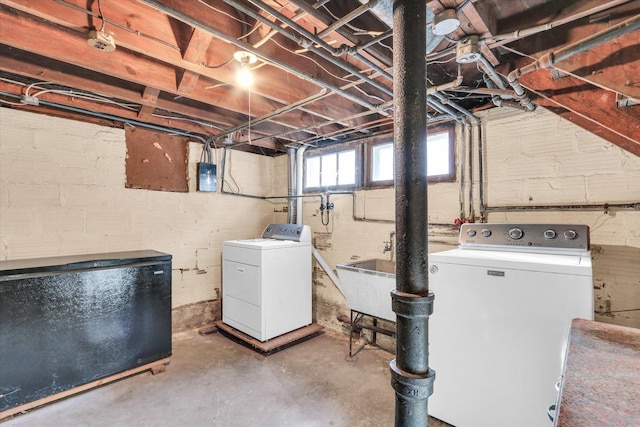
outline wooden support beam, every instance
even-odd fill
[[[152,82],[153,86],[163,91],[178,95],[175,84],[175,68],[158,61],[132,53],[126,49],[117,49],[113,52],[107,53],[90,48],[79,34],[54,27],[46,27],[47,39],[57,41],[53,43],[42,44],[43,25],[25,17],[8,11],[0,5],[0,40],[6,45],[82,68],[87,68],[106,75],[145,86]],[[241,92],[232,88],[224,87],[208,90],[209,82],[199,79],[195,90],[190,94],[190,98],[210,105],[245,114],[249,111],[249,102],[246,92]],[[301,115],[297,113],[283,114],[269,121],[284,128],[297,128],[302,124],[311,126],[322,120],[309,114]],[[255,117],[264,115],[282,106],[252,93],[251,104],[251,115]],[[345,116],[354,112],[344,111]],[[101,77],[96,73],[96,80]],[[0,70],[4,66],[0,64]]]
[[[133,1],[103,1],[103,9],[109,21],[125,24],[131,31],[107,24],[106,31],[114,36],[117,45],[139,55],[129,54],[127,71],[135,78],[138,67],[134,58],[139,58],[143,64],[148,57],[157,67],[170,69],[172,86],[169,91],[183,95],[196,93],[206,86],[195,83],[190,92],[180,92],[178,88],[183,69],[224,84],[227,91],[237,84],[234,76],[227,67],[207,67],[201,63],[214,64],[223,64],[231,58],[236,48],[230,44],[213,38],[202,62],[193,62],[183,59],[183,53],[176,43],[172,26],[175,22],[164,14],[144,4]],[[85,0],[65,0],[72,8],[59,3],[28,0],[0,0],[1,4],[51,22],[68,29],[77,36],[72,51],[82,51],[81,46],[86,47],[86,35],[88,31]],[[282,106],[320,91],[318,85],[271,66],[261,68],[252,88],[252,110],[259,111],[258,98]],[[180,0],[165,0],[166,4],[200,20],[216,30],[238,38],[243,30],[236,21],[221,14],[201,2],[189,2],[188,7]],[[317,104],[308,105],[303,110],[322,119],[349,116],[354,108],[362,112],[362,107],[343,98],[339,104],[328,106]],[[309,75],[316,75],[318,71],[317,63],[279,49],[274,55],[278,59],[291,64]],[[53,32],[45,38],[56,41],[61,29],[40,24],[35,26],[42,46],[43,32]],[[21,28],[19,23],[4,21],[2,27],[9,31],[13,28],[16,35],[32,33],[31,25]],[[338,86],[344,85],[344,81],[323,73],[323,78]],[[332,65],[325,63],[324,67],[336,75],[344,73]],[[153,81],[154,75],[150,73],[143,84],[163,87]],[[229,13],[233,13],[223,2],[215,7]],[[84,68],[92,68],[94,63],[83,60]],[[221,96],[220,100],[229,101],[236,97],[227,95]],[[120,49],[116,48],[109,62],[121,62],[113,60]],[[247,113],[246,105],[243,110],[232,110]],[[177,69],[180,79],[176,79]],[[330,116],[325,116],[328,108]],[[189,52],[188,45],[184,52]]]
[[[33,62],[28,61],[29,54],[0,45],[0,63],[3,69],[15,75],[37,80],[49,82],[72,88],[96,93],[109,94],[113,97],[123,101],[138,104],[144,104],[141,93],[137,91],[118,86],[112,86],[102,82],[94,80],[90,76],[86,77],[55,71],[55,66],[51,66],[51,59],[39,58]],[[183,117],[207,123],[217,123],[222,127],[229,128],[244,123],[244,116],[234,114],[229,112],[225,114],[220,113],[210,106],[203,104],[203,108],[185,104],[169,99],[158,98],[156,102],[156,108],[163,111],[164,115],[170,116],[175,113]],[[264,122],[254,128],[258,134],[270,135],[281,132],[282,127],[269,122]],[[313,134],[303,132],[298,132],[288,135],[293,141],[307,138]],[[216,129],[210,128],[209,134],[216,133]]]
[[[579,19],[628,3],[632,3],[637,0],[583,0],[574,2],[556,1],[548,2],[544,8],[526,8],[522,14],[502,20],[498,23],[499,33],[506,33],[548,23],[553,21],[555,27],[573,22]]]
[[[199,65],[202,61],[208,47],[211,43],[212,37],[211,35],[199,29],[194,29],[187,47],[183,53],[183,60]],[[188,93],[192,91],[195,87],[199,77],[199,74],[189,70],[178,70],[179,77],[177,86],[178,92]]]
[[[141,119],[149,119],[154,110],[155,110],[160,90],[149,86],[147,86],[144,91],[142,97],[142,101],[143,105],[138,113],[138,117]]]
[[[48,101],[53,103],[107,115],[118,117],[120,121],[124,123],[129,120],[133,121],[140,120],[138,113],[132,110],[120,107],[110,103],[104,103],[96,102],[81,98],[55,93],[46,93],[38,96],[41,101]],[[190,121],[180,120],[149,115],[143,122],[171,129],[176,129],[200,135],[208,135],[214,133],[210,127]],[[263,148],[278,151],[284,151],[282,145],[271,139],[261,139],[253,144]],[[20,95],[23,93],[22,86],[0,81],[0,91]],[[35,112],[42,112],[41,110],[53,111],[56,107],[42,105],[37,107],[25,107],[24,109]],[[70,114],[63,109],[59,109],[54,115],[59,116],[72,116],[78,120],[81,116],[77,113],[73,112]],[[270,135],[270,133],[265,133],[256,128],[252,127],[252,134],[264,136]],[[61,111],[66,114],[60,114]]]
[[[553,81],[549,70],[538,70],[522,77],[520,81],[525,87],[536,95],[534,101],[538,104],[563,117],[575,123],[579,126],[640,157],[640,105],[620,108],[616,107],[616,93],[599,88],[574,77],[568,76]]]

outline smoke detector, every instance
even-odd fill
[[[479,39],[477,35],[471,35],[462,40],[457,43],[456,50],[456,62],[460,64],[464,64],[468,63],[477,62],[481,57],[480,49],[479,44]]]
[[[90,30],[87,41],[88,45],[98,50],[106,52],[113,52],[116,48],[114,37],[100,30]]]

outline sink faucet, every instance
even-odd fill
[[[390,235],[390,239],[389,241],[385,241],[384,244],[383,254],[387,253],[385,252],[390,252],[390,258],[391,262],[393,260],[394,246],[393,241],[395,233],[396,232],[391,232]]]

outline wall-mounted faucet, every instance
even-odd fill
[[[395,232],[392,231],[390,234],[390,240],[388,241],[383,242],[384,244],[383,254],[387,253],[385,252],[390,252],[390,260],[393,261],[394,249],[394,240]]]

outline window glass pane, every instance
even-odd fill
[[[450,171],[450,150],[449,133],[447,132],[427,136],[427,176],[449,175]]]
[[[372,147],[372,181],[378,181],[393,180],[394,165],[393,148],[393,143],[389,143],[387,144],[381,144]]]
[[[305,187],[320,187],[320,156],[316,157],[310,157],[306,159],[306,178]]]
[[[331,154],[323,155],[321,158],[321,186],[336,186],[337,170],[337,156],[335,152]]]
[[[338,185],[346,185],[355,184],[356,181],[355,176],[356,169],[355,168],[356,163],[355,160],[355,150],[351,150],[338,153]]]

